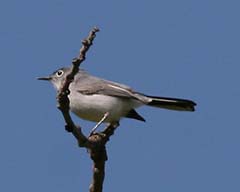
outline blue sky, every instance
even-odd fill
[[[0,4],[0,36],[1,88],[0,171],[0,191],[8,192],[17,191],[87,191],[91,178],[91,163],[85,149],[79,149],[73,137],[64,130],[64,123],[60,112],[56,109],[55,92],[50,84],[36,81],[36,77],[49,74],[60,67],[70,65],[73,57],[77,56],[82,40],[93,26],[98,26],[101,30],[81,67],[95,75],[126,84],[141,92],[152,95],[168,96],[192,99],[198,103],[197,111],[193,113],[176,112],[147,107],[138,110],[147,119],[146,123],[126,119],[122,120],[121,125],[108,144],[108,152],[109,160],[106,168],[105,191],[120,191],[211,192],[240,191],[240,157],[239,153],[240,143],[239,115],[240,101],[239,77],[240,65],[239,52],[240,48],[239,1],[229,0],[208,0],[196,1],[192,0],[130,1],[81,1],[77,0],[7,1],[2,0]],[[83,127],[86,134],[94,124],[73,117],[75,121]]]

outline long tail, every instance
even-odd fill
[[[190,100],[176,98],[160,97],[150,96],[146,96],[151,99],[153,99],[147,105],[155,107],[163,108],[172,110],[185,111],[195,111],[194,105],[195,107],[196,105],[196,103]]]

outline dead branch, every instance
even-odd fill
[[[75,138],[77,139],[79,147],[83,147],[87,149],[93,162],[93,175],[92,182],[90,185],[90,192],[102,192],[103,184],[105,173],[105,161],[107,161],[107,157],[106,144],[109,140],[110,136],[114,134],[114,131],[118,125],[114,126],[115,125],[110,125],[102,132],[98,133],[94,133],[87,137],[82,133],[80,126],[75,125],[70,115],[69,110],[69,104],[70,102],[68,96],[70,93],[69,87],[71,83],[74,79],[74,76],[78,73],[80,64],[85,60],[87,52],[92,44],[97,32],[100,30],[95,27],[90,32],[87,38],[82,41],[82,46],[78,57],[73,59],[70,73],[66,76],[65,80],[57,94],[58,108],[62,113],[66,124],[65,128],[68,132],[72,133]]]

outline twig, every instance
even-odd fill
[[[69,104],[70,102],[68,96],[70,93],[69,87],[71,83],[74,79],[74,76],[78,73],[80,64],[84,61],[86,57],[86,53],[92,44],[97,32],[100,30],[95,27],[90,32],[87,38],[82,41],[82,46],[78,57],[73,59],[71,69],[60,89],[57,95],[58,106],[56,107],[61,111],[66,123],[65,128],[68,132],[71,132],[78,142],[79,147],[83,147],[87,148],[91,158],[93,161],[93,177],[92,182],[90,186],[90,192],[102,192],[103,184],[105,173],[105,161],[107,161],[107,152],[105,146],[111,135],[113,135],[115,130],[118,125],[117,124],[113,125],[109,125],[103,132],[98,133],[94,133],[87,138],[82,132],[80,126],[75,125],[69,113]]]

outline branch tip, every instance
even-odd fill
[[[93,29],[93,30],[95,33],[100,31],[100,29],[99,28],[95,26]]]

